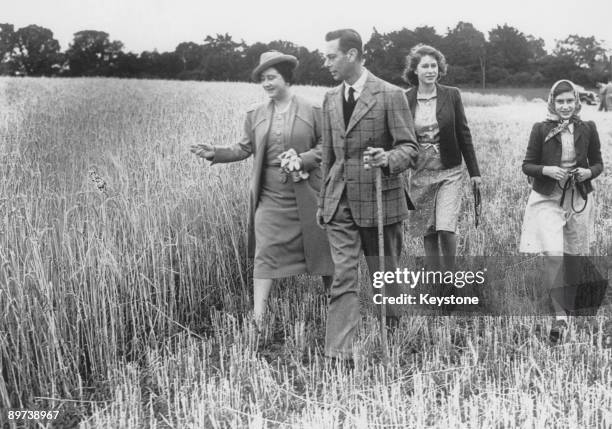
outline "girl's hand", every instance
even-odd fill
[[[207,160],[212,161],[215,154],[214,150],[214,146],[206,143],[201,144],[191,145],[190,151],[196,155]]]
[[[557,166],[544,166],[542,172],[543,175],[550,177],[553,179],[560,181],[566,179],[567,175],[567,171],[562,168]]]
[[[592,177],[592,173],[590,169],[583,168],[579,167],[578,167],[571,171],[575,174],[575,177],[578,182],[582,182],[591,178]]]

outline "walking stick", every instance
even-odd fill
[[[385,270],[385,260],[384,237],[383,212],[382,197],[382,174],[381,169],[379,166],[375,171],[376,176],[375,181],[377,208],[378,232],[379,266],[379,270],[384,273]],[[381,340],[382,342],[384,364],[387,365],[389,361],[386,324],[385,282],[383,282],[380,292],[382,300],[380,315]]]

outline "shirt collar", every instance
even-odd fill
[[[428,95],[423,95],[418,92],[418,88],[417,91],[417,100],[427,101],[437,97],[437,86],[434,86],[434,89],[432,93]]]
[[[345,98],[348,98],[348,93],[350,86],[355,90],[354,97],[357,99],[362,92],[366,82],[368,75],[368,70],[364,67],[361,75],[353,85],[349,85],[345,80],[344,85],[344,92]]]

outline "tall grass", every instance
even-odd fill
[[[391,366],[381,366],[377,325],[365,291],[363,298],[367,314],[359,336],[356,371],[351,374],[330,367],[321,354],[325,320],[325,296],[318,279],[301,277],[283,282],[272,297],[270,316],[264,334],[269,346],[258,353],[259,338],[248,322],[252,268],[245,254],[245,229],[250,161],[212,168],[189,153],[189,144],[204,141],[227,145],[238,140],[246,107],[264,99],[257,85],[241,84],[88,79],[0,79],[0,253],[0,420],[9,408],[59,408],[61,428],[80,421],[83,427],[108,427],[345,426],[447,426],[462,422],[467,426],[605,426],[611,424],[610,353],[600,344],[608,315],[571,326],[571,343],[551,349],[536,324],[531,318],[436,318],[420,316],[407,319],[391,340]],[[483,225],[473,228],[467,192],[459,229],[459,248],[462,255],[515,255],[528,188],[519,168],[532,122],[544,115],[542,106],[494,96],[487,98],[463,94],[485,181]],[[606,254],[610,247],[611,197],[605,191],[611,182],[605,175],[597,181],[596,254]],[[612,159],[612,117],[586,109],[585,116],[597,120],[603,144],[604,160]],[[314,101],[321,99],[324,88],[300,87],[295,90]],[[417,254],[421,245],[416,237],[406,237],[407,254]]]

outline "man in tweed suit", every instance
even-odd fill
[[[413,208],[404,187],[400,173],[415,165],[418,154],[418,145],[415,135],[413,122],[403,90],[376,77],[363,67],[361,38],[355,30],[345,29],[331,32],[326,35],[325,65],[330,71],[334,79],[343,83],[327,93],[323,102],[322,184],[316,221],[327,231],[335,267],[334,280],[330,291],[325,343],[325,356],[351,360],[354,336],[360,320],[358,270],[360,251],[364,252],[371,280],[373,272],[379,270],[378,260],[377,211],[375,187],[375,168],[382,168],[383,176],[382,182],[385,252],[385,270],[393,272],[397,268],[403,240],[402,221],[408,217],[408,210]],[[387,325],[396,325],[399,319],[399,308],[387,305]],[[386,288],[387,296],[398,296],[402,289],[394,284]],[[371,169],[364,168],[364,155],[368,157]]]

